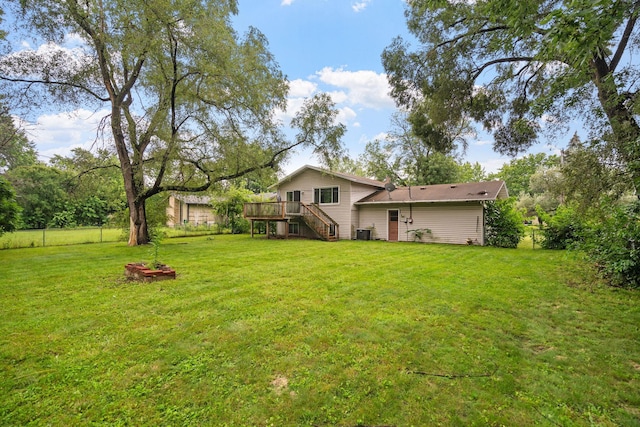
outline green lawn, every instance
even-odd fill
[[[124,263],[152,259],[152,247],[133,248],[117,243],[0,251],[0,425],[204,425],[311,426],[540,425],[545,426],[640,425],[640,293],[586,284],[577,259],[565,252],[364,241],[325,242],[296,240],[270,240],[228,235],[164,240],[159,258],[177,269],[178,280],[142,284],[123,280]]]

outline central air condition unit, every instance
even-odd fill
[[[356,238],[358,240],[371,240],[371,230],[369,229],[357,229]]]

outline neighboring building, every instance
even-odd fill
[[[211,196],[206,196],[173,194],[169,198],[167,208],[167,218],[168,216],[167,226],[172,227],[178,226],[186,224],[197,226],[198,225],[210,225],[216,222],[216,218],[211,205]]]
[[[283,179],[273,186],[278,195],[278,202],[245,204],[245,216],[253,225],[254,221],[277,221],[277,235],[284,236],[318,237],[326,240],[349,239],[379,239],[391,241],[415,241],[484,245],[485,227],[484,207],[486,202],[509,197],[504,181],[404,187],[397,188],[391,184],[347,174],[329,171],[311,166],[304,166]]]

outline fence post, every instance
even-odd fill
[[[532,249],[535,249],[535,229],[532,229]]]

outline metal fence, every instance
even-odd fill
[[[10,249],[34,247],[71,245],[77,244],[127,241],[129,233],[121,228],[91,227],[83,227],[81,228],[54,228],[23,230],[3,234],[0,238],[0,249]],[[217,234],[221,234],[224,230],[216,225],[207,225],[193,226],[188,224],[162,229],[164,235],[168,238]]]

